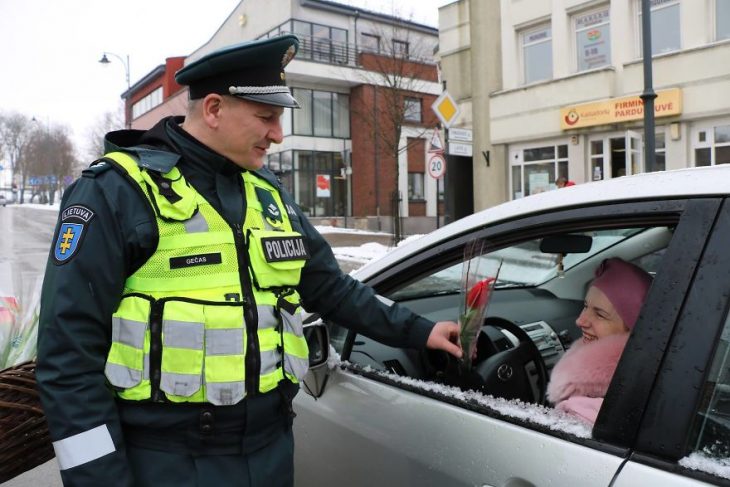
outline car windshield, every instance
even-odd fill
[[[540,239],[535,239],[492,252],[482,258],[486,261],[492,261],[495,269],[501,260],[499,275],[495,287],[499,288],[518,287],[531,287],[538,286],[558,276],[560,254],[551,254],[540,252]],[[411,283],[388,296],[396,301],[420,297],[456,293],[461,291],[463,261]],[[580,234],[591,237],[592,243],[589,252],[568,254],[563,258],[563,267],[566,271],[594,255],[629,239],[644,230],[640,228],[624,228],[584,232]]]

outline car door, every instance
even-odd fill
[[[418,367],[420,352],[392,349],[334,326],[333,343],[344,361],[334,367],[322,395],[317,399],[301,393],[294,404],[298,417],[295,423],[295,472],[297,485],[407,485],[440,486],[448,485],[513,486],[549,485],[574,486],[609,486],[632,453],[636,438],[629,434],[615,434],[625,423],[615,423],[616,411],[628,408],[641,418],[648,398],[617,393],[607,398],[594,430],[577,420],[556,418],[553,410],[538,406],[526,408],[512,401],[493,398],[414,378],[407,370]],[[661,256],[662,270],[657,275],[635,329],[646,328],[648,334],[671,335],[680,308],[665,305],[663,297],[672,296],[682,303],[720,205],[717,199],[625,203],[547,212],[479,228],[451,240],[440,243],[382,272],[368,282],[386,297],[432,269],[442,269],[461,258],[465,243],[484,238],[494,250],[559,232],[668,226],[671,237]],[[659,369],[648,366],[634,369],[632,381],[642,387],[653,382]],[[666,341],[656,340],[643,345],[643,353],[661,357],[666,349]],[[530,288],[522,291],[538,302],[548,291]],[[661,330],[647,324],[647,316],[662,315]],[[530,299],[512,308],[530,308]],[[399,359],[387,360],[388,353]]]
[[[671,336],[667,336],[668,345],[661,359],[657,377],[647,396],[647,408],[635,431],[636,445],[630,460],[621,471],[614,486],[623,487],[638,485],[686,486],[706,482],[713,485],[730,485],[730,278],[730,254],[726,251],[730,236],[730,202],[725,201],[684,302],[675,328]],[[627,370],[636,364],[628,364]],[[625,411],[614,411],[624,415]]]

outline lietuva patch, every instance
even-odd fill
[[[218,264],[222,263],[222,258],[221,253],[210,253],[206,254],[202,254],[170,258],[170,269],[176,269],[197,266]]]
[[[303,237],[264,237],[261,240],[265,258],[267,262],[279,262],[283,261],[309,259],[310,257]]]
[[[77,252],[80,247],[90,222],[96,214],[90,209],[82,205],[73,205],[61,211],[59,228],[54,245],[53,258],[56,265],[60,265],[69,261]]]

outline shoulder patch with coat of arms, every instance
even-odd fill
[[[56,265],[61,265],[67,263],[76,253],[80,247],[87,230],[88,225],[95,215],[94,211],[83,205],[73,205],[68,207],[61,212],[59,229],[54,241],[53,254],[53,260]]]

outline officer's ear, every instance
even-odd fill
[[[221,114],[221,110],[224,101],[222,96],[218,94],[212,93],[205,96],[200,104],[202,112],[201,116],[205,123],[211,128],[218,128],[220,124]]]

